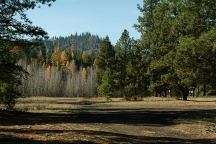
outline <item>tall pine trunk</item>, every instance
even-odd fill
[[[206,84],[204,84],[203,89],[203,96],[206,96]]]

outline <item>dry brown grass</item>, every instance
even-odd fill
[[[89,105],[97,107],[104,109],[108,108],[113,109],[117,108],[122,109],[129,108],[133,109],[142,108],[152,108],[152,109],[156,108],[167,109],[167,108],[174,109],[172,108],[179,109],[215,109],[216,107],[216,97],[194,98],[190,97],[188,101],[177,100],[174,98],[169,98],[151,97],[143,98],[143,100],[141,101],[126,101],[122,98],[112,98],[111,101],[107,101],[107,99],[102,97],[98,98],[97,97],[91,98],[72,98],[50,97],[30,97],[28,98],[22,98],[18,99],[15,109],[19,111],[33,112],[38,113],[42,113],[46,112],[51,113],[57,113],[65,111],[75,110],[79,110],[81,108],[86,105]]]
[[[190,98],[189,101],[183,101],[170,98],[158,98],[152,97],[144,98],[143,101],[126,101],[120,98],[113,98],[110,103],[106,98],[60,98],[38,97],[32,97],[28,98],[23,98],[19,99],[15,109],[26,112],[9,112],[2,111],[0,114],[0,142],[11,144],[16,143],[46,143],[50,144],[61,143],[65,144],[70,143],[90,143],[94,144],[99,143],[130,144],[153,143],[188,143],[192,144],[203,143],[208,143],[212,144],[216,142],[216,97],[200,98]]]

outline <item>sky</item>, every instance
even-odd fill
[[[27,12],[28,16],[35,26],[36,25],[42,27],[46,31],[47,31],[50,37],[57,36],[68,36],[77,32],[79,34],[83,32],[89,32],[97,35],[100,37],[104,37],[108,35],[114,45],[121,35],[121,34],[125,28],[129,31],[131,37],[133,37],[136,39],[140,37],[140,34],[134,29],[133,25],[137,23],[137,19],[140,14],[139,10],[137,8],[137,4],[142,4],[143,0],[56,0],[51,7],[45,6],[40,7],[42,8],[37,8]]]

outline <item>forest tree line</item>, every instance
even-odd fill
[[[131,38],[128,31],[124,30],[116,45],[112,45],[108,37],[102,39],[96,36],[87,33],[79,35],[75,34],[68,37],[53,38],[49,40],[42,41],[46,48],[37,45],[40,40],[46,37],[47,33],[38,27],[34,27],[23,11],[35,8],[39,4],[46,4],[50,5],[54,0],[40,0],[34,3],[27,1],[16,3],[12,1],[3,1],[0,3],[2,18],[1,24],[0,43],[1,56],[0,67],[0,92],[1,100],[11,108],[19,94],[18,90],[24,95],[70,96],[125,96],[129,97],[138,96],[147,96],[151,95],[160,96],[176,96],[181,97],[186,101],[189,94],[196,95],[200,95],[215,94],[216,82],[216,2],[207,0],[144,0],[142,5],[137,5],[141,14],[138,18],[138,23],[134,26],[141,35],[140,39],[135,40]],[[28,79],[21,78],[26,74],[22,67],[28,72]],[[21,20],[14,16],[15,14],[19,15]],[[14,9],[9,14],[12,7]],[[33,40],[25,39],[27,37]],[[78,38],[79,42],[75,43]],[[20,52],[22,57],[20,60]],[[21,53],[25,53],[24,57]],[[22,85],[20,86],[22,80]]]
[[[24,78],[22,81],[22,86],[19,88],[23,96],[65,96],[69,97],[86,96],[96,96],[96,82],[95,84],[96,75],[94,67],[94,63],[96,51],[99,49],[102,42],[102,39],[95,35],[91,35],[90,33],[83,33],[80,35],[76,34],[68,37],[55,37],[44,41],[44,47],[36,47],[23,51],[21,50],[18,52],[21,58],[18,63],[20,65],[28,72],[28,79]]]
[[[188,95],[206,95],[214,92],[216,83],[215,78],[216,67],[215,38],[216,34],[215,25],[215,19],[214,2],[206,1],[181,1],[177,0],[173,1],[165,0],[145,0],[143,6],[137,6],[142,14],[138,19],[138,24],[135,25],[136,29],[143,35],[137,41],[130,37],[128,31],[124,30],[121,36],[115,45],[112,45],[107,36],[102,42],[96,54],[83,51],[76,52],[71,49],[62,50],[58,49],[54,49],[50,55],[48,51],[45,58],[47,65],[51,66],[62,67],[60,72],[63,78],[62,70],[73,63],[78,71],[83,71],[85,68],[88,74],[90,69],[91,82],[86,81],[88,87],[93,88],[90,95],[109,96],[134,96],[138,95],[143,96],[153,95],[158,96],[179,96],[186,100]],[[68,86],[62,83],[56,80],[56,88],[58,84]],[[72,80],[74,85],[79,85],[80,82]],[[42,53],[38,52],[38,60]],[[75,95],[82,95],[79,92]],[[67,96],[74,96],[72,93]],[[84,86],[81,83],[80,87]]]
[[[66,97],[89,96],[95,96],[96,85],[95,80],[96,75],[94,67],[93,68],[94,62],[94,54],[90,54],[86,51],[81,52],[76,50],[72,48],[68,50],[62,50],[61,51],[59,47],[53,48],[53,51],[46,50],[45,56],[42,51],[38,51],[37,56],[32,58],[23,53],[23,58],[19,60],[18,64],[22,66],[28,73],[27,78],[23,78],[22,83],[20,90],[23,96],[61,96]]]
[[[96,52],[100,47],[102,42],[102,38],[101,38],[97,35],[92,35],[91,33],[87,32],[79,34],[77,33],[69,35],[71,36],[61,37],[63,36],[57,37],[53,37],[45,41],[45,44],[46,48],[51,49],[55,48],[56,45],[58,45],[61,50],[67,50],[71,48],[72,47],[77,50],[80,51],[89,51],[91,53]]]
[[[114,48],[112,47],[107,39],[100,50],[98,56],[98,63],[97,82],[99,94],[110,95],[114,95],[118,94],[123,95],[144,95],[155,94],[155,96],[178,96],[186,100],[189,94],[196,95],[200,95],[215,94],[216,82],[216,9],[216,4],[214,1],[198,0],[144,0],[143,6],[138,5],[141,15],[138,19],[138,24],[135,25],[136,29],[141,33],[141,38],[135,41],[131,40],[127,31],[124,31],[120,39]]]

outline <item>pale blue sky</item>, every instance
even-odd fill
[[[67,36],[71,34],[77,33],[88,32],[99,35],[101,37],[109,36],[112,43],[115,43],[120,36],[123,30],[126,29],[130,32],[131,37],[139,38],[140,34],[134,29],[133,24],[137,23],[137,19],[140,14],[137,8],[137,4],[142,4],[143,0],[57,0],[51,7],[43,6],[39,9],[36,9],[28,12],[29,17],[32,21],[34,25],[40,26],[48,32],[50,37],[55,36]]]

